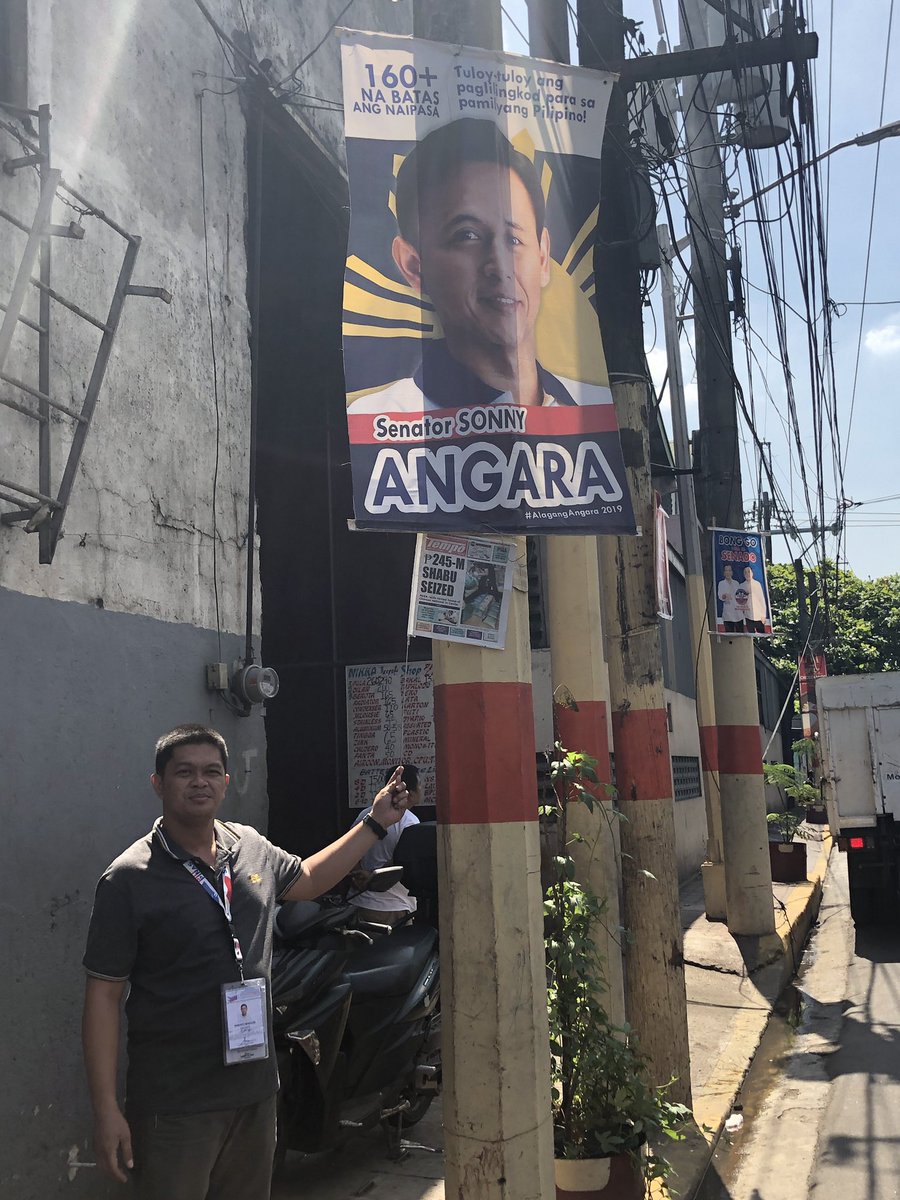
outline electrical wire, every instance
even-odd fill
[[[323,36],[316,44],[297,64],[284,78],[275,84],[275,88],[279,90],[290,80],[297,82],[297,74],[326,43],[354,2],[354,0],[348,0],[337,17],[331,24]]]
[[[844,465],[846,463],[846,455],[849,451],[849,443],[855,408],[862,340],[873,236],[880,160],[881,142],[876,144],[876,151],[867,242],[863,289],[863,300],[860,315],[851,398],[847,428]],[[879,126],[884,123],[885,100],[886,96],[894,10],[894,0],[891,0],[888,16],[879,121]]]

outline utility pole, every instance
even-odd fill
[[[439,869],[443,1011],[442,1038],[446,1195],[457,1200],[552,1200],[554,1188],[549,1041],[547,1013],[527,587],[514,587],[504,651],[433,642],[435,727],[438,783]],[[416,0],[413,32],[419,37],[497,49],[501,46],[499,4],[486,0]],[[524,577],[525,539],[520,538],[521,573]]]
[[[698,496],[701,523],[708,527],[744,528],[736,402],[728,309],[724,220],[724,188],[716,122],[706,101],[702,77],[684,80],[686,141],[689,147],[689,225],[691,237],[697,374],[702,438],[703,477]],[[775,932],[762,767],[753,639],[747,636],[717,638],[712,653],[718,731],[717,744],[728,928],[732,933],[763,936]],[[679,9],[682,42],[694,48],[705,44],[705,28],[700,17],[699,0],[684,0]]]
[[[717,733],[711,648],[708,633],[708,603],[704,575],[687,421],[672,268],[673,251],[667,226],[661,225],[657,229],[661,260],[660,273],[676,467],[686,578],[690,641],[696,668],[696,696],[707,825],[707,856],[701,868],[707,919],[726,919],[725,875],[722,854],[722,821],[720,787],[717,765]]]
[[[605,967],[606,987],[603,1004],[616,1025],[625,1021],[624,981],[621,944],[617,931],[621,924],[619,893],[619,828],[609,789],[612,782],[609,729],[609,675],[604,653],[598,537],[549,535],[544,539],[548,568],[548,617],[555,728],[563,748],[587,753],[597,759],[598,787],[594,789],[595,804],[592,813],[579,804],[570,808],[568,818],[569,831],[580,837],[571,848],[577,879],[605,902],[605,924],[594,932]],[[568,62],[569,55],[567,0],[529,0],[529,38],[531,55]]]
[[[563,62],[569,62],[569,33],[567,5],[564,0],[526,0],[528,11],[529,50],[532,56]]]
[[[690,1071],[683,956],[676,868],[674,802],[655,585],[655,508],[649,471],[649,387],[643,355],[641,302],[635,215],[631,210],[633,164],[630,157],[625,96],[620,84],[613,88],[604,142],[598,240],[594,261],[600,323],[616,408],[628,483],[639,528],[638,537],[601,537],[601,585],[609,651],[610,690],[618,804],[626,820],[622,825],[624,923],[634,938],[625,955],[626,1011],[650,1064],[653,1082],[661,1084],[676,1076],[673,1094],[690,1103]],[[580,63],[602,69],[624,57],[624,24],[621,0],[581,1],[578,6]]]

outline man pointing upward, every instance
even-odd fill
[[[84,1056],[95,1122],[94,1138],[98,1164],[110,1177],[126,1183],[130,1171],[137,1200],[268,1200],[275,1138],[275,1099],[279,1081],[272,1045],[270,972],[275,903],[315,898],[337,883],[405,812],[407,797],[399,768],[375,798],[368,816],[337,841],[305,860],[278,848],[252,828],[216,819],[229,783],[226,742],[216,730],[186,724],[159,738],[151,783],[161,802],[162,814],[149,833],[126,850],[104,871],[97,888],[84,961],[87,974],[83,1021]],[[124,1113],[119,1103],[116,1084],[121,1006],[126,994],[128,1068]]]

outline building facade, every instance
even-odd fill
[[[8,948],[0,1155],[0,1194],[19,1200],[106,1194],[91,1167],[90,1122],[80,1063],[81,956],[95,881],[110,859],[148,829],[158,810],[148,782],[155,736],[183,720],[209,722],[224,732],[232,752],[227,817],[259,826],[288,848],[307,854],[348,825],[345,681],[348,666],[429,659],[430,644],[405,637],[413,538],[353,533],[341,351],[342,277],[348,214],[343,165],[339,62],[333,27],[344,6],[336,0],[195,0],[183,2],[0,0],[0,240],[0,316],[8,336],[0,372],[0,778],[12,863],[0,891],[0,943]],[[675,621],[664,630],[664,658],[676,792],[679,875],[695,871],[704,854],[706,833],[686,610],[674,571]],[[228,692],[208,687],[207,667],[250,659],[276,667],[282,690],[271,704],[242,711]],[[553,727],[538,555],[533,573],[536,745],[550,749]],[[411,28],[411,0],[357,0],[351,15],[356,26],[404,33]],[[52,233],[25,273],[34,220],[50,187]]]

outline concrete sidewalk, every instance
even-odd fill
[[[732,937],[724,924],[706,921],[700,877],[690,880],[681,891],[694,1116],[686,1141],[665,1148],[675,1170],[668,1187],[672,1196],[689,1199],[700,1184],[714,1148],[763,1033],[775,1000],[796,971],[808,933],[816,917],[831,848],[829,836],[810,829],[808,881],[796,885],[776,885],[776,935],[765,939]],[[371,1200],[444,1200],[441,1118],[439,1099],[424,1120],[413,1130],[401,1162],[386,1159],[384,1139],[380,1132],[351,1139],[339,1153],[303,1160],[289,1155],[286,1171],[273,1189],[272,1200],[349,1200],[359,1196]]]

